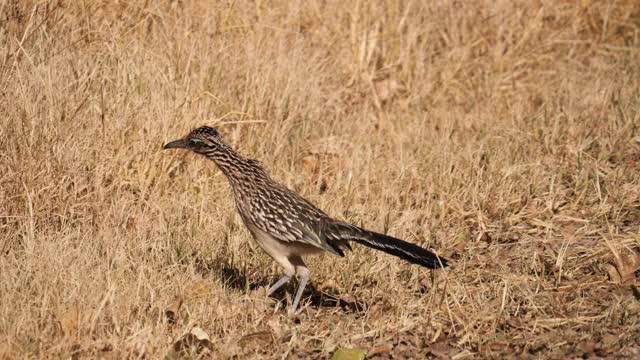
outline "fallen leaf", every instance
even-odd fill
[[[419,286],[418,288],[422,293],[426,293],[427,291],[433,287],[433,283],[431,278],[427,277],[420,277],[417,282]]]
[[[619,283],[621,282],[621,278],[615,266],[611,264],[607,264],[606,263],[605,268],[609,276],[610,281],[615,283]]]
[[[482,232],[479,237],[478,239],[483,242],[489,243],[489,245],[492,241],[492,239],[491,237],[488,233],[484,232]]]
[[[341,295],[341,300],[345,303],[349,303],[353,304],[357,303],[357,301],[355,297],[351,294],[350,293],[346,293]]]
[[[606,334],[602,336],[602,340],[601,340],[603,347],[605,350],[609,350],[618,345],[618,338],[616,335],[610,334]]]
[[[364,350],[360,349],[356,349],[338,348],[331,359],[334,360],[364,360],[366,354]]]
[[[508,343],[500,342],[489,343],[491,344],[481,345],[480,347],[480,351],[483,352],[487,352],[491,351],[496,352],[500,352],[504,351],[508,349],[509,345]]]
[[[400,81],[393,79],[388,78],[382,80],[374,81],[374,86],[378,99],[383,103],[394,98],[404,92],[406,88]]]
[[[338,288],[338,285],[335,280],[331,279],[327,279],[327,280],[322,281],[317,285],[317,289],[320,291],[327,292],[334,290]]]
[[[596,347],[596,344],[591,340],[586,340],[578,344],[578,348],[584,352],[582,353],[588,354],[592,354],[594,351]]]
[[[190,332],[190,334],[193,334],[199,340],[204,341],[204,340],[208,341],[210,340],[208,335],[204,330],[199,327],[194,327]]]
[[[433,355],[437,357],[446,358],[450,357],[449,356],[449,352],[451,351],[451,347],[450,346],[446,340],[442,340],[432,344],[428,347],[428,351]]]
[[[195,353],[199,354],[205,351],[211,351],[213,347],[208,335],[204,330],[199,327],[193,327],[190,332],[186,334],[179,340],[174,343],[173,348],[176,353],[181,354]]]
[[[177,296],[173,303],[165,310],[165,315],[167,319],[167,322],[172,325],[176,323],[177,322],[178,314],[182,304],[183,304],[183,300],[181,296]]]
[[[377,355],[385,354],[389,353],[392,349],[392,346],[388,344],[384,344],[373,348],[367,353],[367,357],[371,357]]]
[[[274,338],[272,333],[269,331],[261,331],[253,333],[243,336],[238,342],[239,345],[244,347],[247,343],[252,342],[264,343],[268,343],[272,342]]]
[[[609,275],[611,281],[615,283],[624,283],[629,282],[635,280],[635,272],[640,269],[640,254],[633,253],[629,254],[625,254],[621,255],[618,254],[614,254],[614,261],[615,269],[610,263],[606,268]]]

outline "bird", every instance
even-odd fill
[[[310,272],[301,257],[327,252],[341,257],[345,257],[345,250],[351,250],[350,241],[394,256],[429,269],[445,268],[448,264],[448,260],[412,243],[383,234],[374,232],[331,217],[300,195],[274,180],[269,176],[259,161],[239,154],[225,141],[220,131],[215,127],[201,126],[190,131],[185,137],[164,144],[162,149],[186,149],[212,160],[226,177],[230,185],[239,215],[256,242],[283,269],[283,276],[270,287],[267,292],[269,297],[294,277],[298,278],[298,288],[289,311],[290,316],[296,315],[301,297],[310,277]]]

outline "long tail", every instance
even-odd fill
[[[439,257],[435,254],[423,248],[411,243],[390,236],[362,229],[352,225],[346,224],[333,224],[331,233],[343,240],[350,240],[373,249],[379,250],[391,255],[398,257],[411,263],[420,265],[431,269],[435,269],[447,266],[448,262],[445,258]]]

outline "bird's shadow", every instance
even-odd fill
[[[301,304],[308,300],[310,306],[318,308],[339,308],[344,312],[358,314],[365,311],[365,304],[356,300],[352,301],[348,301],[336,296],[318,290],[312,283],[308,283],[301,299]],[[286,295],[287,291],[283,287],[270,296],[279,301],[291,301]],[[292,295],[296,290],[293,285],[297,286],[296,282],[292,281],[289,284],[289,291]],[[334,292],[338,291],[335,289],[330,289]]]
[[[198,257],[195,262],[196,266],[196,272],[204,277],[213,276],[219,280],[224,287],[242,291],[249,290],[249,291],[256,290],[262,287],[268,286],[269,282],[267,277],[251,277],[247,275],[247,271],[238,268],[225,259],[217,258],[206,260]]]
[[[214,275],[225,287],[242,291],[253,291],[268,287],[277,280],[266,276],[247,276],[247,272],[236,267],[228,262],[221,259],[215,259],[207,261],[201,259],[195,263],[197,270],[202,276]],[[301,300],[308,301],[311,306],[319,308],[339,308],[346,313],[353,313],[357,314],[362,312],[366,309],[364,303],[357,301],[348,301],[328,293],[320,291],[310,282],[307,286]],[[288,300],[286,294],[288,290],[293,295],[298,285],[296,280],[294,279],[270,296],[277,301],[283,301]],[[338,289],[330,289],[332,293],[337,293]]]

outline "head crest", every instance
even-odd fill
[[[220,136],[220,134],[217,130],[217,129],[207,126],[203,126],[193,130],[192,133],[194,135],[216,136]]]

